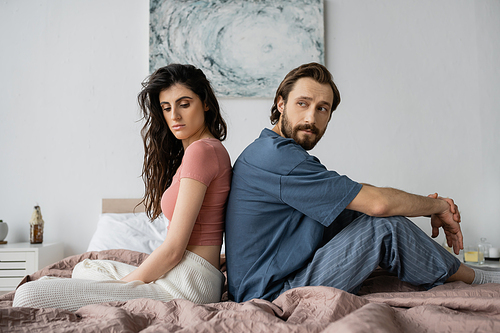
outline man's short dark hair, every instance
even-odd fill
[[[341,101],[340,94],[332,78],[331,74],[326,67],[318,63],[308,63],[310,64],[305,64],[298,67],[289,72],[281,83],[276,92],[273,105],[271,109],[271,124],[275,125],[278,121],[281,114],[278,109],[277,105],[280,95],[286,104],[288,99],[289,93],[292,91],[295,84],[300,78],[305,78],[309,77],[322,84],[329,84],[332,88],[334,97],[332,103],[331,114],[335,110]]]

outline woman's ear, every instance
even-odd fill
[[[204,109],[205,113],[207,110],[208,112],[210,108],[209,107],[205,102],[204,104]]]

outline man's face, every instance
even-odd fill
[[[321,84],[311,78],[300,78],[295,84],[292,91],[289,93],[288,100],[286,104],[280,95],[277,106],[281,114],[279,125],[282,136],[287,138],[291,138],[306,150],[312,149],[322,137],[326,130],[330,117],[333,98],[333,91],[329,84]]]

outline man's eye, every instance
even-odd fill
[[[306,103],[304,102],[298,102],[297,104],[300,106],[306,106]]]

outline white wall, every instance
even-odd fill
[[[326,63],[334,75],[343,99],[333,118],[326,135],[313,152],[324,164],[358,181],[398,188],[424,195],[434,192],[455,198],[462,211],[462,227],[467,241],[476,242],[483,236],[500,246],[500,123],[500,77],[498,60],[500,56],[500,2],[495,0],[455,0],[397,1],[325,0]],[[64,241],[66,255],[84,252],[97,223],[102,197],[140,197],[144,191],[140,175],[142,160],[142,145],[136,96],[148,71],[148,0],[45,0],[7,1],[0,3],[0,218],[9,224],[8,242],[28,241],[29,221],[33,205],[40,204],[46,224],[45,241]],[[225,144],[233,159],[267,126],[271,100],[221,99],[229,128],[229,137]],[[416,219],[417,225],[430,233],[428,219]]]

